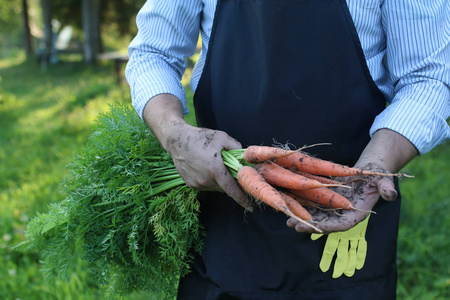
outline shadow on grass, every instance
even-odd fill
[[[89,273],[83,264],[78,264],[75,269],[68,270],[72,277],[69,282],[60,281],[51,287],[44,281],[39,270],[39,253],[19,253],[12,250],[13,246],[24,239],[24,233],[28,220],[38,212],[46,211],[49,203],[61,201],[64,197],[60,192],[59,186],[62,180],[67,174],[65,167],[70,161],[72,156],[84,146],[91,132],[97,115],[108,110],[108,105],[116,101],[131,102],[127,85],[117,86],[112,66],[108,64],[88,66],[80,61],[62,61],[56,65],[49,66],[44,72],[38,62],[20,58],[0,62],[0,208],[0,295],[0,299],[62,299],[70,295],[75,299],[89,299],[100,297],[105,294],[89,277]],[[56,292],[55,287],[62,292],[62,296]]]

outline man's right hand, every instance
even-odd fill
[[[203,191],[215,191],[224,192],[249,211],[253,210],[250,199],[239,186],[226,167],[223,162],[221,152],[223,150],[239,149],[243,146],[237,141],[224,132],[205,128],[200,128],[187,124],[183,117],[182,106],[180,102],[176,97],[169,94],[160,94],[151,99],[147,104],[144,110],[144,119],[150,129],[173,159],[177,170],[188,186]]]

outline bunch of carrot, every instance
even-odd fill
[[[403,174],[382,173],[354,168],[313,157],[302,151],[305,147],[298,150],[286,150],[278,147],[262,146],[250,146],[242,151],[242,156],[247,164],[233,169],[238,172],[234,174],[243,190],[258,200],[313,228],[317,231],[322,232],[314,224],[313,217],[304,206],[311,206],[324,209],[347,210],[356,209],[352,203],[345,197],[329,188],[334,187],[350,188],[351,187],[330,178],[368,175],[377,176],[408,176]],[[228,158],[224,161],[230,161],[229,156],[232,151],[222,153]]]

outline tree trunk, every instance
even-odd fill
[[[51,22],[52,18],[51,13],[51,0],[41,0],[41,4],[43,17],[44,29],[44,36],[42,54],[41,58],[43,63],[48,63],[49,61],[52,49],[52,26]]]
[[[29,25],[28,6],[27,0],[22,0],[22,13],[23,17],[24,35],[24,45],[27,56],[28,57],[29,57],[34,54],[34,49],[31,38],[31,34]]]
[[[84,58],[85,62],[91,64],[95,62],[96,58],[99,53],[100,49],[100,0],[82,0],[82,19],[84,35]]]

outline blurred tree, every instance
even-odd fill
[[[50,0],[53,18],[60,20],[63,25],[69,25],[82,31],[84,36],[84,50],[85,60],[89,63],[93,62],[97,54],[103,52],[102,31],[115,31],[119,37],[130,35],[134,35],[136,30],[135,17],[139,10],[145,2],[145,0]]]
[[[0,11],[0,33],[2,36],[1,44],[8,46],[21,43],[20,37],[23,36],[24,45],[27,55],[32,54],[33,48],[29,24],[28,11],[28,0],[0,0],[0,7],[3,7]],[[22,19],[22,25],[21,22],[21,17]]]
[[[43,42],[42,53],[40,53],[40,58],[42,63],[46,64],[50,59],[52,48],[53,31],[52,28],[52,11],[51,0],[40,0],[41,7],[42,11],[42,17],[44,28]]]
[[[105,9],[102,16],[105,22],[112,24],[117,24],[118,26],[117,30],[121,36],[127,35],[129,34],[134,35],[136,30],[135,16],[139,10],[144,4],[147,1],[143,0],[114,0],[110,1],[102,0],[102,3],[105,4]]]
[[[24,33],[24,41],[25,49],[27,56],[31,56],[34,52],[34,47],[32,43],[30,27],[29,23],[28,6],[28,1],[26,0],[22,0],[22,14]]]
[[[17,0],[0,0],[0,27],[2,32],[13,31],[17,28],[20,28],[20,18],[21,6],[21,2]]]
[[[61,22],[65,25],[69,25],[81,29],[82,27],[82,0],[51,0],[51,4],[53,12],[53,17]]]
[[[99,2],[100,11],[99,14],[101,24],[105,26],[116,25],[118,31],[121,36],[135,33],[135,16],[139,10],[147,0],[95,0],[92,2]],[[66,25],[70,25],[82,30],[82,2],[85,0],[51,0],[52,9],[54,18],[59,20]]]
[[[62,27],[67,26],[73,27],[77,33],[81,33],[81,38],[89,40],[94,52],[103,52],[101,33],[108,32],[109,40],[136,35],[135,16],[146,0],[26,0],[0,0],[0,48],[7,47],[24,47],[28,54],[33,52],[33,38],[37,38],[40,44],[39,46],[43,59],[51,56],[52,34],[52,19],[60,21]],[[85,12],[85,17],[83,17],[83,3],[89,7]],[[92,28],[85,32],[87,26]],[[36,11],[39,16],[36,21]]]
[[[84,56],[85,62],[89,63],[89,64],[94,62],[101,49],[100,21],[100,0],[82,0],[82,21],[84,36]]]
[[[19,46],[22,42],[21,18],[20,16],[21,8],[21,4],[20,0],[0,0],[0,48],[2,52],[2,55],[7,53],[9,50],[11,48]]]

